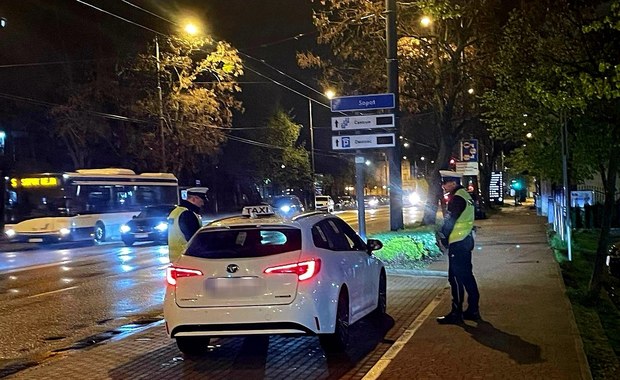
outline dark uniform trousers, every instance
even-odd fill
[[[452,311],[460,314],[463,310],[464,290],[468,295],[468,311],[473,312],[478,312],[479,308],[479,293],[476,281],[473,274],[472,257],[472,251],[474,247],[474,240],[471,234],[463,240],[450,244],[448,249],[449,257],[449,262],[448,279],[451,286],[452,302]]]

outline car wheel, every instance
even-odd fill
[[[96,243],[101,243],[105,241],[106,237],[105,231],[105,227],[102,222],[97,222],[94,229],[94,239]]]
[[[387,284],[385,272],[382,271],[380,275],[379,281],[378,296],[378,301],[376,309],[372,312],[372,316],[376,318],[382,318],[386,314],[387,304]]]
[[[135,243],[135,239],[131,237],[123,237],[122,239],[125,245],[127,246],[131,246]]]
[[[327,334],[319,335],[320,344],[326,352],[333,353],[342,352],[346,350],[349,342],[349,302],[346,290],[342,290],[339,297],[337,308],[335,332],[332,334]]]
[[[209,337],[195,336],[188,337],[177,337],[176,342],[178,349],[184,354],[190,356],[195,356],[203,354],[207,352],[210,339]]]

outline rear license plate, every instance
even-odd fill
[[[255,277],[246,277],[242,278],[219,278],[209,279],[207,282],[207,289],[215,298],[246,297],[252,297],[261,294],[262,285],[262,281]]]
[[[148,237],[148,233],[137,233],[136,235],[135,233],[135,238],[141,239],[142,238],[146,238]]]
[[[41,238],[32,238],[28,239],[28,242],[34,243],[38,243],[43,242],[43,239]]]

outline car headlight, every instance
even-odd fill
[[[59,231],[60,235],[63,236],[69,235],[71,233],[70,229],[66,228],[61,228]]]
[[[418,204],[420,201],[421,200],[419,195],[416,193],[412,193],[408,195],[408,199],[411,204]]]
[[[370,200],[369,200],[368,204],[371,206],[377,206],[379,202],[377,199],[372,199]]]
[[[10,228],[5,230],[5,234],[6,234],[8,238],[11,238],[15,236],[16,234],[15,230]]]
[[[168,224],[165,222],[161,222],[154,228],[157,230],[161,232],[163,232],[167,230],[168,228]]]
[[[128,225],[124,224],[120,227],[121,234],[122,233],[126,233],[130,231],[131,231],[131,229]]]
[[[286,205],[282,206],[281,205],[280,210],[285,213],[291,212],[289,211],[291,210],[290,206]]]

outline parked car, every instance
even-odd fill
[[[305,211],[305,209],[302,204],[300,200],[297,196],[293,195],[283,195],[281,196],[276,196],[270,199],[268,202],[274,209],[276,213],[280,214],[286,217],[290,217]]]
[[[322,195],[316,195],[315,198],[315,210],[324,210],[330,213],[334,211],[335,205],[334,200],[330,197],[332,196]]]
[[[148,206],[126,223],[121,226],[121,238],[125,245],[129,246],[133,245],[136,241],[152,241],[161,244],[167,244],[168,227],[168,223],[167,219],[170,213],[175,207],[175,205],[161,205],[157,206]]]
[[[245,207],[241,216],[226,218],[214,221],[200,229],[190,241],[186,250],[167,270],[167,286],[164,303],[164,317],[168,336],[175,339],[179,350],[187,355],[196,355],[208,352],[210,337],[249,335],[318,335],[320,343],[326,352],[344,351],[349,344],[349,326],[371,314],[380,318],[385,314],[387,298],[386,285],[386,272],[383,262],[371,253],[382,248],[381,241],[372,239],[364,242],[345,221],[331,214],[306,213],[290,218],[278,217],[268,205]]]

